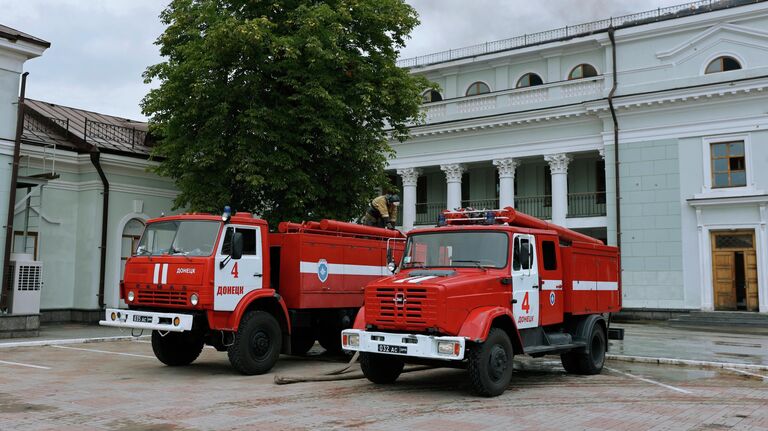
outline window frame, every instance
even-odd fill
[[[572,81],[584,79],[597,77],[601,74],[597,67],[589,63],[580,63],[573,67],[569,72],[566,77],[566,81]],[[590,66],[595,71],[595,75],[591,76],[585,76],[582,69],[582,76],[577,78],[572,78],[572,75],[576,69],[581,68],[583,69],[583,66]]]
[[[516,82],[515,87],[516,89],[529,88],[540,86],[545,84],[545,83],[542,77],[538,73],[532,72],[527,72],[520,76]],[[542,82],[539,84],[530,84],[530,78],[528,79],[529,83],[529,85],[523,86],[520,85],[521,82],[525,77],[536,76]]]
[[[432,89],[428,89],[422,93],[422,104],[434,103],[441,102],[445,99],[442,94],[440,91]],[[436,93],[440,98],[440,100],[432,100],[431,96]],[[425,102],[424,98],[428,95],[430,96],[430,100]]]
[[[485,95],[490,93],[493,91],[490,86],[489,84],[484,81],[480,80],[472,82],[470,85],[468,85],[464,93],[465,98],[466,97],[472,97]],[[470,89],[474,86],[479,84],[483,84],[488,90],[487,92],[483,92],[475,94],[469,94]]]
[[[702,138],[702,148],[703,178],[702,191],[701,195],[694,196],[697,198],[704,198],[708,196],[716,195],[720,196],[727,195],[741,195],[757,193],[754,183],[754,176],[751,136],[750,134],[735,134],[731,135],[710,136]],[[746,182],[745,186],[719,187],[713,187],[713,163],[711,155],[712,144],[737,142],[740,141],[744,143]]]
[[[745,69],[745,63],[743,59],[738,56],[731,53],[720,53],[710,58],[704,63],[701,71],[701,75],[714,75],[714,74],[731,72]],[[722,67],[722,59],[729,58],[735,61],[740,65],[738,69],[725,70],[721,70],[713,72],[707,72],[707,70],[711,64],[720,59]]]

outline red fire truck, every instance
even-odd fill
[[[224,215],[188,214],[157,218],[148,222],[134,256],[128,259],[119,295],[127,304],[128,309],[107,309],[102,325],[137,330],[152,330],[152,349],[160,361],[171,366],[188,365],[198,357],[205,344],[227,352],[232,366],[244,374],[260,374],[271,370],[281,353],[305,354],[317,340],[328,350],[341,352],[340,330],[351,326],[362,303],[365,284],[392,273],[387,267],[387,253],[402,254],[403,244],[401,232],[328,220],[300,224],[283,222],[276,233],[270,233],[266,222],[246,213],[231,214],[225,210]]]
[[[537,356],[559,354],[566,371],[579,374],[595,374],[601,371],[605,358],[611,313],[619,311],[621,303],[619,250],[590,237],[518,212],[511,208],[495,211],[443,211],[437,227],[419,229],[409,232],[401,264],[394,275],[371,283],[366,288],[364,305],[352,328],[342,331],[342,348],[360,352],[361,367],[366,377],[374,383],[392,383],[399,377],[405,362],[467,368],[473,391],[484,396],[500,395],[511,382],[514,354]]]

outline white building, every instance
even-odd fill
[[[494,208],[506,205],[607,240],[611,245],[620,243],[622,254],[624,308],[648,310],[744,310],[768,312],[768,193],[768,94],[768,3],[752,1],[699,2],[494,42],[400,61],[402,65],[438,84],[440,90],[424,93],[425,123],[411,127],[412,140],[391,143],[397,155],[389,167],[403,189],[403,228],[435,223],[438,210],[448,207]],[[614,106],[618,127],[618,161],[610,101]]]

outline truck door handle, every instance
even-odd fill
[[[254,277],[261,277],[264,275],[260,273],[256,273],[255,272]]]
[[[518,301],[517,299],[512,299],[512,304],[516,304]]]

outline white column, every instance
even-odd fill
[[[462,207],[461,202],[461,181],[465,168],[462,164],[447,164],[440,166],[440,169],[445,172],[447,185],[447,209],[454,210]]]
[[[493,165],[497,167],[499,178],[499,208],[514,207],[514,180],[517,166],[519,166],[519,162],[515,159],[511,158],[501,159],[493,160]]]
[[[401,176],[403,185],[403,194],[402,205],[403,223],[403,231],[408,231],[413,229],[415,223],[416,215],[417,184],[418,178],[421,174],[421,170],[416,168],[404,168],[397,170],[397,174]]]
[[[564,153],[544,155],[545,160],[549,163],[551,174],[552,188],[552,222],[561,226],[565,226],[566,218],[568,210],[567,181],[567,175],[568,165],[571,160],[570,156]]]

